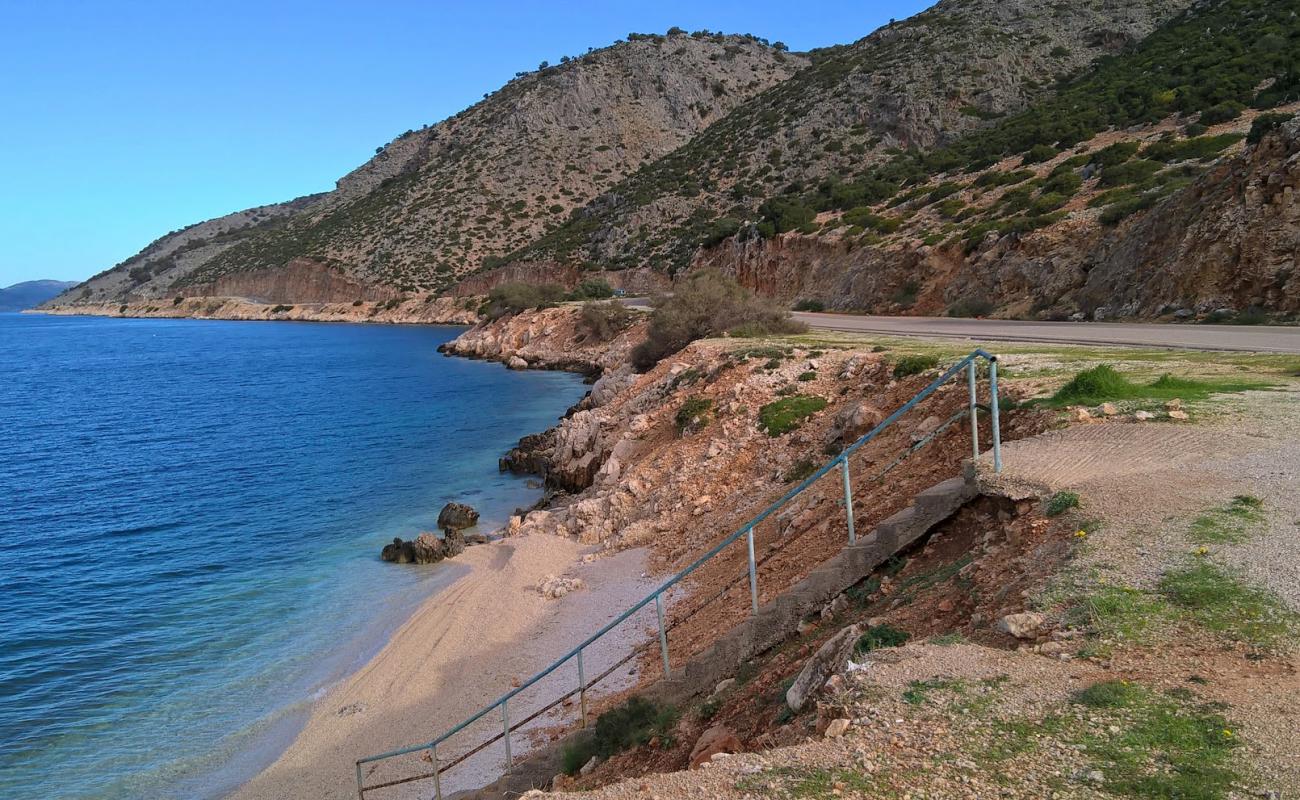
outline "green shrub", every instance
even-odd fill
[[[294,306],[290,305],[278,304],[271,308],[270,313],[275,314],[285,313],[292,310]]]
[[[1050,193],[1062,195],[1068,197],[1076,193],[1083,183],[1082,177],[1071,169],[1061,172],[1055,173],[1047,178],[1042,187],[1042,193],[1045,195]]]
[[[903,378],[919,374],[934,368],[938,365],[938,357],[933,355],[908,355],[900,357],[894,364],[893,373],[894,378]]]
[[[758,427],[772,437],[780,436],[799,427],[804,419],[825,408],[828,403],[824,398],[805,395],[795,395],[766,404],[759,409]]]
[[[813,474],[818,468],[814,462],[808,459],[802,459],[791,467],[784,475],[784,479],[786,483],[791,483],[804,480]]]
[[[579,321],[582,327],[592,336],[600,341],[608,341],[631,325],[636,313],[617,300],[601,302],[589,301],[582,305]]]
[[[1101,187],[1112,187],[1137,183],[1147,180],[1164,167],[1158,162],[1146,159],[1136,159],[1103,169],[1099,182]]]
[[[1048,400],[1047,404],[1056,406],[1073,405],[1093,406],[1108,401],[1131,399],[1144,399],[1163,400],[1177,398],[1185,400],[1201,399],[1213,393],[1242,391],[1262,387],[1266,384],[1254,382],[1219,380],[1215,381],[1187,379],[1164,375],[1147,385],[1135,384],[1111,366],[1103,364],[1078,373]]]
[[[576,289],[567,295],[565,299],[574,300],[604,299],[612,297],[614,293],[609,283],[604,278],[595,278],[582,281]]]
[[[633,697],[622,705],[599,716],[590,733],[564,749],[563,762],[565,774],[574,775],[593,757],[603,760],[623,751],[646,744],[653,738],[658,737],[666,744],[671,741],[671,732],[677,720],[677,712],[670,706],[661,706],[640,697]]]
[[[711,420],[712,401],[706,398],[692,397],[686,400],[675,415],[675,422],[679,433],[689,433],[697,431],[707,426]]]
[[[185,299],[181,296],[176,296],[173,301],[173,305],[180,305]]]
[[[633,351],[633,361],[639,369],[648,369],[664,357],[681,349],[692,341],[746,327],[742,332],[758,335],[804,332],[808,327],[791,319],[788,311],[742,287],[731,277],[712,270],[704,270],[693,274],[676,285],[673,295],[656,299],[646,340]]]
[[[1140,142],[1134,141],[1116,142],[1094,153],[1090,162],[1104,168],[1113,167],[1126,162],[1134,156],[1140,148]]]
[[[817,375],[816,371],[806,371],[797,376],[797,380],[801,382],[810,382],[816,379]]]
[[[517,282],[501,284],[491,290],[481,310],[490,320],[529,309],[538,309],[553,306],[564,298],[566,293],[562,286],[555,284],[543,284],[539,285]]]
[[[804,299],[795,304],[794,310],[801,312],[822,312],[825,307],[823,301],[812,299]]]
[[[1256,144],[1266,135],[1279,127],[1284,123],[1293,119],[1294,115],[1278,113],[1270,113],[1257,116],[1253,122],[1245,141],[1251,144]]]
[[[1202,112],[1198,121],[1202,125],[1211,126],[1230,121],[1239,117],[1246,106],[1238,101],[1226,101],[1210,107]]]
[[[1068,510],[1080,507],[1080,499],[1077,493],[1066,491],[1057,491],[1050,499],[1046,508],[1046,515],[1049,517],[1059,516]]]
[[[1056,156],[1058,152],[1057,148],[1049,144],[1036,144],[1029,148],[1025,153],[1022,160],[1022,164],[1031,164],[1046,161]]]
[[[1243,138],[1241,134],[1229,133],[1216,136],[1206,136],[1181,140],[1170,140],[1154,142],[1142,150],[1145,158],[1166,162],[1172,162],[1193,159],[1204,159],[1215,155]]]
[[[907,642],[910,637],[907,632],[887,624],[870,627],[858,640],[855,645],[855,651],[859,654],[867,653],[881,648],[901,646]]]

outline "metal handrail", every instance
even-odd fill
[[[586,723],[586,684],[583,666],[583,651],[607,633],[653,602],[655,606],[659,630],[658,635],[665,677],[670,675],[663,595],[742,536],[746,538],[752,615],[758,612],[757,572],[754,551],[754,528],[763,521],[837,467],[841,468],[849,544],[856,543],[849,463],[849,457],[963,370],[967,372],[973,455],[979,457],[977,410],[982,407],[976,401],[977,375],[976,362],[982,358],[988,363],[990,396],[988,407],[992,434],[992,451],[995,473],[1002,470],[997,356],[978,347],[944,372],[904,404],[825,464],[685,568],[668,579],[652,592],[558,659],[521,684],[431,741],[362,758],[355,761],[358,799],[364,800],[364,792],[430,777],[434,780],[436,799],[441,800],[437,746],[481,719],[498,707],[502,709],[503,731],[447,765],[447,769],[500,739],[505,739],[505,770],[511,767],[509,701],[573,659],[577,659],[582,724]],[[362,765],[423,751],[430,751],[432,768],[430,773],[364,787]],[[529,716],[521,725],[536,717],[544,709]],[[564,697],[571,697],[575,691],[570,691]]]

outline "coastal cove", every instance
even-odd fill
[[[450,326],[254,325],[222,321],[117,319],[0,314],[0,419],[6,432],[0,446],[0,580],[7,601],[0,610],[0,795],[20,796],[34,784],[49,798],[203,798],[224,796],[269,764],[297,734],[315,700],[371,659],[420,604],[470,570],[455,561],[424,567],[382,564],[377,555],[384,542],[432,529],[443,502],[469,502],[483,514],[478,530],[491,531],[540,495],[535,483],[497,472],[497,458],[525,434],[546,429],[585,392],[580,376],[559,372],[505,370],[501,365],[443,357],[436,350],[464,329]]]

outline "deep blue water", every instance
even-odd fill
[[[550,372],[511,372],[495,364],[445,358],[434,350],[458,328],[49,317],[0,313],[0,797],[85,798],[218,797],[264,764],[292,737],[312,696],[365,661],[418,602],[457,574],[454,562],[425,567],[386,565],[376,557],[384,541],[431,528],[444,501],[465,500],[484,512],[480,530],[489,530],[538,494],[522,480],[497,474],[496,458],[521,435],[546,428],[583,393],[577,376]]]

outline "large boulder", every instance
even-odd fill
[[[436,534],[429,532],[421,532],[411,544],[414,563],[425,564],[436,563],[449,555],[446,545]]]
[[[792,711],[799,712],[811,696],[821,688],[831,676],[839,673],[844,670],[858,640],[862,634],[861,626],[855,624],[845,628],[823,644],[808,660],[786,693],[786,703]]]
[[[850,444],[868,432],[883,420],[884,415],[878,408],[864,402],[857,402],[849,405],[835,415],[827,437],[827,443]]]
[[[728,729],[724,725],[718,724],[711,727],[704,732],[697,741],[692,750],[689,761],[689,768],[694,769],[710,761],[716,755],[722,753],[740,753],[743,749],[743,743]]]
[[[454,502],[449,502],[441,509],[437,522],[438,527],[444,531],[461,530],[472,527],[477,523],[480,515],[474,508],[466,504]]]

